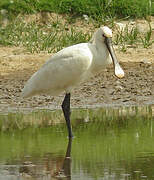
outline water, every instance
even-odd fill
[[[74,110],[72,116],[73,131],[75,136],[72,142],[68,140],[66,127],[64,123],[57,124],[49,127],[47,123],[52,124],[49,120],[53,116],[60,119],[61,115],[61,111],[51,112],[37,112],[33,114],[25,115],[17,114],[1,115],[0,118],[1,125],[0,142],[0,180],[73,180],[140,180],[150,180],[154,179],[154,112],[153,107],[144,107],[140,108],[134,107],[135,108],[112,109],[79,110]],[[10,123],[8,122],[17,122],[9,128]],[[22,121],[19,123],[19,118]],[[47,121],[46,124],[42,122]],[[26,123],[30,121],[30,124]]]

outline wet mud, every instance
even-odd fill
[[[91,108],[109,106],[122,106],[141,105],[145,105],[154,104],[154,63],[151,61],[147,62],[143,61],[141,62],[120,62],[125,72],[125,77],[121,79],[116,78],[114,75],[113,67],[112,65],[108,68],[104,70],[99,74],[85,82],[73,90],[71,100],[71,106],[74,108]],[[0,112],[25,111],[30,111],[38,109],[55,109],[60,108],[64,95],[64,93],[57,97],[52,97],[43,95],[30,98],[24,99],[20,97],[21,92],[24,85],[29,78],[44,62],[40,56],[40,60],[38,57],[38,61],[29,60],[29,65],[24,64],[25,61],[20,60],[17,67],[17,65],[11,66],[13,67],[7,65],[7,61],[1,61],[0,80]],[[10,63],[15,64],[10,59]]]

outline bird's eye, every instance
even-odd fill
[[[106,37],[104,36],[106,35],[102,34],[103,37]]]

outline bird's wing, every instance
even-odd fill
[[[57,53],[43,65],[41,69],[36,72],[30,79],[24,89],[23,92],[28,92],[26,96],[30,96],[34,94],[41,93],[48,93],[52,95],[58,94],[62,91],[67,90],[81,81],[84,76],[88,70],[91,64],[92,59],[92,55],[90,51],[86,45],[82,45],[84,46],[74,46],[67,48],[66,48],[61,51]]]

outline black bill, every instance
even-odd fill
[[[115,74],[118,78],[123,78],[124,76],[124,72],[119,63],[115,54],[112,44],[112,39],[107,37],[105,38],[105,42],[106,44],[108,49],[113,61],[114,66]]]

